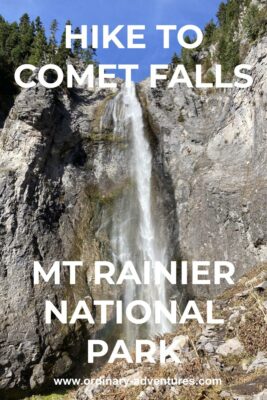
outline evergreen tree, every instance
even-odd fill
[[[222,70],[224,74],[224,76],[229,77],[231,77],[233,73],[235,66],[239,64],[240,58],[239,54],[240,42],[237,40],[230,40],[228,37],[224,38],[222,37],[219,41],[217,51],[217,56],[218,60],[222,66]]]
[[[181,60],[177,53],[175,52],[172,57],[171,63],[174,67],[175,66],[181,63]]]
[[[212,44],[214,35],[216,30],[216,25],[212,19],[205,27],[204,34],[204,41],[206,46],[210,46]]]
[[[90,46],[86,49],[82,49],[81,58],[82,60],[86,65],[94,63],[95,50]]]
[[[47,44],[45,32],[43,25],[40,19],[40,17],[37,17],[34,25],[35,27],[35,34],[33,43],[30,56],[29,59],[29,63],[35,65],[35,66],[39,66],[45,62],[47,51]]]
[[[0,18],[0,56],[2,55],[3,57],[6,53],[6,50],[5,45],[8,38],[10,29],[9,30],[9,25],[4,19],[1,15]]]
[[[28,59],[30,54],[32,44],[34,40],[34,28],[27,13],[26,13],[20,18],[19,29],[19,37],[20,59],[20,63],[27,62]]]
[[[56,36],[58,25],[56,20],[52,21],[50,29],[50,33],[49,44],[46,39],[45,30],[39,16],[33,23],[27,13],[20,18],[19,22],[9,23],[0,15],[0,114],[6,116],[13,104],[14,100],[20,89],[16,84],[14,80],[14,73],[17,67],[25,63],[30,63],[39,66],[45,63],[52,62],[59,65],[65,70],[66,68],[66,62],[69,57],[73,57],[72,50],[65,47],[66,36],[64,31],[62,35],[60,45],[57,45]],[[77,41],[74,46],[76,57],[81,59],[86,63],[92,62],[94,52],[91,47],[83,51]],[[29,73],[23,73],[23,79],[27,79]],[[69,20],[66,24],[70,24]]]
[[[20,39],[19,28],[17,23],[11,23],[9,27],[9,35],[5,43],[5,46],[6,56],[10,63],[14,65],[14,67],[16,67],[23,63],[22,54],[20,44]]]
[[[255,4],[251,4],[251,6],[249,7],[244,19],[244,25],[245,31],[250,41],[252,42],[256,40],[267,32],[267,9],[263,10],[259,9]]]
[[[69,58],[73,56],[72,51],[71,49],[67,49],[66,46],[66,31],[65,28],[61,37],[61,41],[59,46],[58,51],[55,58],[57,64],[63,68],[65,71],[66,67],[66,63],[68,59]],[[71,25],[71,22],[68,20],[66,23],[66,25]]]
[[[192,49],[182,48],[181,55],[181,59],[182,63],[189,72],[194,70],[195,69],[196,61],[196,54],[197,54],[195,49]],[[192,43],[192,42],[189,36],[185,36],[184,40],[185,40],[186,43]]]
[[[219,5],[219,9],[216,15],[220,26],[222,26],[226,24],[227,16],[226,10],[227,8],[225,3],[223,2]]]
[[[81,40],[77,39],[74,40],[73,48],[73,52],[74,56],[79,57],[81,56],[82,52],[83,48],[82,50]],[[81,31],[79,27],[76,27],[74,33],[77,34],[81,34]]]
[[[58,23],[56,19],[54,19],[51,24],[50,27],[50,35],[48,48],[49,58],[50,62],[53,63],[55,62],[55,58],[57,50],[57,46],[56,33],[58,29]]]
[[[39,16],[37,16],[35,20],[36,21],[34,21],[31,23],[33,27],[34,33],[35,36],[37,32],[42,28],[42,24],[41,20]]]
[[[18,24],[10,24],[4,20],[4,18],[0,15],[0,111],[1,115],[5,117],[8,113],[14,102],[14,96],[18,93],[18,89],[15,84],[13,76],[14,66],[12,59],[12,53],[13,47],[17,45],[18,41]]]

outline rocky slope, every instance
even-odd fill
[[[147,363],[130,365],[124,362],[118,362],[114,365],[108,365],[93,374],[90,378],[98,378],[122,379],[126,382],[124,386],[101,385],[96,383],[81,386],[72,397],[77,400],[99,400],[107,397],[125,400],[175,400],[200,399],[219,400],[264,400],[267,395],[267,380],[266,376],[267,366],[267,340],[265,335],[267,323],[267,279],[266,264],[248,272],[232,289],[226,291],[215,300],[216,308],[216,314],[226,322],[222,325],[205,325],[201,326],[195,322],[191,322],[185,325],[171,335],[165,335],[165,340],[169,343],[176,342],[177,353],[182,363],[177,365],[170,358],[165,365]],[[145,378],[150,379],[151,384],[143,385],[138,382]],[[164,384],[164,379],[169,379],[170,384]],[[161,383],[156,381],[162,379]]]
[[[67,299],[72,310],[78,299],[87,298],[90,308],[92,299],[115,297],[108,286],[96,289],[92,281],[92,262],[97,259],[111,259],[109,236],[112,219],[112,205],[128,184],[129,170],[127,163],[127,149],[130,143],[113,131],[113,100],[115,93],[106,89],[90,92],[85,89],[76,89],[70,92],[46,90],[39,86],[21,92],[0,134],[0,228],[1,258],[0,382],[1,395],[5,398],[20,396],[23,390],[38,390],[48,385],[52,377],[64,375],[80,363],[80,352],[86,340],[96,328],[81,323],[71,327],[62,325],[55,320],[50,327],[44,323],[44,299],[50,299],[57,305],[61,299]],[[154,162],[155,202],[163,208],[169,229],[170,255],[182,259],[228,259],[237,265],[237,277],[266,258],[267,247],[266,243],[267,225],[265,214],[267,193],[266,170],[266,52],[267,38],[251,50],[247,62],[253,64],[254,86],[246,91],[235,90],[224,93],[203,93],[179,87],[166,91],[163,86],[151,91],[147,81],[139,85],[138,92],[144,111],[144,117],[153,152]],[[71,287],[67,284],[68,276],[62,273],[63,284],[59,288],[48,283],[33,287],[32,274],[34,259],[41,261],[48,268],[54,260],[84,260],[84,268],[80,271],[77,285]],[[213,296],[218,289],[204,288],[191,290],[191,295]]]

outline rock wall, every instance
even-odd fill
[[[80,299],[86,298],[91,309],[92,297],[113,297],[108,288],[103,286],[97,293],[91,281],[93,261],[97,259],[110,259],[110,249],[105,229],[100,229],[104,223],[109,224],[106,217],[114,199],[118,194],[127,170],[122,154],[121,141],[112,134],[112,122],[108,105],[115,93],[111,91],[98,90],[91,92],[84,89],[77,89],[70,92],[47,90],[38,85],[35,89],[25,90],[19,95],[0,135],[0,241],[1,245],[0,284],[0,386],[1,398],[21,396],[21,390],[37,390],[48,385],[52,377],[61,376],[81,362],[80,352],[84,353],[83,345],[95,328],[82,323],[65,326],[55,319],[50,326],[44,323],[44,309],[45,299],[49,299],[57,306],[63,298],[69,302],[68,316]],[[76,285],[69,286],[67,270],[62,273],[62,283],[59,287],[49,283],[33,285],[33,260],[39,260],[47,270],[55,260],[84,260],[84,266],[79,272]]]
[[[79,299],[86,298],[93,312],[92,299],[114,298],[114,293],[108,286],[94,287],[92,268],[95,259],[112,259],[109,238],[113,204],[128,183],[127,141],[113,132],[113,99],[116,93],[110,90],[98,90],[91,92],[83,88],[70,91],[45,89],[39,86],[25,91],[19,95],[0,135],[0,314],[0,394],[7,398],[18,397],[29,389],[37,391],[48,386],[52,378],[64,375],[80,363],[84,343],[98,328],[81,323],[67,327],[54,320],[51,326],[44,324],[44,300],[48,299],[57,304],[63,299],[68,301],[70,314]],[[246,62],[253,65],[254,86],[250,89],[205,93],[179,87],[169,90],[163,85],[151,90],[147,80],[138,85],[138,92],[144,111],[144,118],[154,155],[154,206],[163,209],[171,245],[169,254],[172,259],[230,260],[236,264],[238,277],[246,270],[264,260],[267,254],[266,197],[267,193],[266,170],[266,50],[267,38],[251,50]],[[80,269],[75,287],[68,285],[68,273],[62,273],[62,286],[49,284],[33,285],[33,260],[40,260],[48,270],[54,260],[84,260],[84,267]],[[191,290],[190,296],[214,296],[220,288],[209,286]]]
[[[152,132],[152,140],[157,143],[156,154],[160,153],[164,170],[171,180],[174,189],[178,227],[178,246],[179,258],[185,260],[229,260],[236,265],[236,279],[248,269],[267,259],[267,220],[266,216],[267,196],[267,179],[266,175],[267,159],[266,145],[267,135],[267,78],[266,71],[267,59],[266,54],[267,38],[265,37],[258,45],[253,47],[244,63],[253,65],[254,85],[248,89],[228,89],[223,92],[202,92],[177,85],[174,89],[167,89],[164,81],[160,83],[156,89],[151,89],[149,79],[138,85],[139,96],[143,106],[144,114]],[[224,288],[211,286],[191,287],[191,294],[198,296],[213,296]]]

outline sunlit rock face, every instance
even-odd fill
[[[23,91],[18,97],[1,133],[0,144],[0,185],[1,295],[1,319],[0,326],[1,338],[0,359],[1,389],[5,395],[19,396],[22,389],[38,389],[47,385],[51,377],[66,373],[77,364],[82,364],[81,352],[85,354],[83,345],[90,335],[94,327],[81,323],[70,326],[63,325],[55,319],[50,326],[44,323],[44,299],[51,300],[56,306],[63,299],[67,300],[72,310],[79,299],[86,298],[90,307],[92,297],[91,268],[95,259],[110,259],[110,247],[106,230],[99,232],[99,228],[107,221],[102,218],[104,210],[109,209],[123,181],[127,165],[121,154],[120,140],[112,137],[112,129],[105,120],[106,105],[116,95],[111,91],[97,90],[93,93],[83,89],[67,93],[47,90],[39,86],[34,89]],[[84,260],[84,266],[78,273],[76,285],[70,286],[68,282],[68,274],[62,274],[62,283],[59,287],[49,283],[33,286],[33,260],[39,260],[48,271],[54,260]],[[94,297],[114,297],[107,287],[94,293]]]
[[[266,111],[267,89],[266,64],[267,64],[266,51],[267,40],[265,37],[258,45],[253,47],[245,62],[253,66],[252,74],[255,82],[250,89],[236,89],[213,93],[201,93],[181,87],[165,90],[164,82],[156,89],[150,89],[149,79],[138,85],[139,96],[146,118],[151,129],[157,155],[163,162],[163,168],[170,177],[174,189],[178,227],[178,245],[180,257],[190,260],[230,260],[236,265],[236,279],[248,269],[267,259],[267,220],[266,216],[267,194],[267,179],[266,175],[267,159],[266,145],[267,137]],[[195,295],[213,296],[224,287],[212,286],[191,288],[191,292]]]
[[[70,91],[50,90],[38,86],[34,89],[24,90],[18,97],[0,135],[0,239],[1,243],[0,284],[0,389],[5,397],[20,397],[23,390],[38,390],[47,386],[52,378],[66,374],[73,368],[81,366],[85,343],[94,333],[114,339],[109,330],[113,317],[110,311],[108,331],[99,332],[100,328],[79,322],[73,326],[63,325],[55,319],[51,325],[44,324],[44,300],[48,299],[58,305],[63,299],[68,301],[70,314],[78,300],[86,298],[90,308],[93,299],[114,299],[123,297],[122,289],[107,285],[98,286],[94,285],[93,264],[95,260],[113,260],[114,250],[112,243],[115,210],[128,188],[132,188],[132,174],[129,158],[130,137],[115,129],[114,110],[117,91],[98,89],[92,92],[83,88]],[[148,80],[139,84],[137,90],[143,114],[144,132],[149,144],[151,153],[151,205],[157,231],[166,239],[167,260],[229,260],[235,264],[237,277],[266,258],[266,203],[267,193],[266,170],[266,50],[267,40],[263,39],[250,53],[246,62],[253,65],[254,85],[249,89],[206,93],[180,87],[166,90],[162,84],[156,89],[150,89]],[[67,273],[62,274],[62,285],[44,284],[33,286],[33,260],[38,260],[48,269],[54,260],[83,260],[84,266],[79,271],[76,285],[69,286]],[[190,295],[211,297],[224,287],[189,287]]]
[[[131,194],[136,193],[136,181],[133,177],[132,152],[132,131],[127,123],[121,125],[123,129],[116,129],[116,118],[121,118],[117,91],[97,89],[91,92],[83,88],[67,92],[47,90],[38,85],[35,89],[25,90],[19,95],[1,133],[0,148],[1,288],[1,315],[0,330],[3,340],[0,349],[1,378],[0,388],[6,396],[20,397],[28,390],[39,390],[50,385],[51,378],[64,375],[86,361],[85,345],[93,333],[108,340],[115,340],[120,330],[111,334],[114,314],[110,309],[108,315],[109,322],[106,327],[99,325],[99,315],[95,314],[96,326],[80,322],[71,326],[62,324],[55,318],[50,326],[44,322],[45,298],[59,307],[61,300],[68,300],[68,313],[73,311],[78,301],[86,299],[93,314],[92,300],[102,299],[106,300],[124,298],[123,287],[113,287],[107,284],[94,285],[94,260],[113,260],[116,255],[114,243],[118,222],[116,216],[129,209],[128,204],[125,210],[119,208],[122,201],[131,202],[137,211],[138,199]],[[150,205],[155,219],[155,232],[164,242],[164,252],[169,259],[175,258],[177,240],[174,205],[169,204],[174,199],[169,179],[162,172],[160,164],[152,170],[151,160],[149,179],[151,198],[145,207]],[[77,274],[76,286],[68,284],[68,271],[62,272],[60,287],[49,283],[33,284],[33,260],[39,260],[47,271],[55,260],[83,260],[83,266]],[[143,127],[142,136],[147,144],[147,151],[153,159],[152,148],[145,137],[147,133]],[[130,221],[133,233],[139,231],[135,221]],[[142,110],[139,104],[140,120],[142,119]],[[167,233],[162,227],[169,224]],[[172,247],[166,244],[172,241]],[[138,101],[134,94],[136,106]]]

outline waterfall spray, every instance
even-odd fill
[[[130,141],[129,157],[131,172],[131,186],[117,202],[113,217],[112,244],[115,262],[119,265],[131,260],[140,270],[141,277],[143,261],[151,261],[152,268],[151,275],[157,272],[153,267],[153,262],[159,261],[166,266],[168,261],[166,256],[167,250],[163,241],[160,246],[156,239],[157,233],[155,224],[156,218],[152,205],[153,196],[152,185],[152,154],[150,145],[145,135],[142,108],[136,95],[135,84],[130,87],[123,86],[120,92],[115,99],[113,115],[114,125],[114,132],[126,137]],[[155,300],[160,300],[165,306],[167,302],[164,278],[159,286],[154,284],[137,286],[131,281],[126,284],[124,290],[124,301],[126,305],[136,299],[145,301],[153,307]],[[125,323],[124,332],[127,341],[131,343],[137,338],[143,336],[147,337],[171,331],[167,320],[159,326],[151,319],[147,326],[140,328],[129,323]]]

